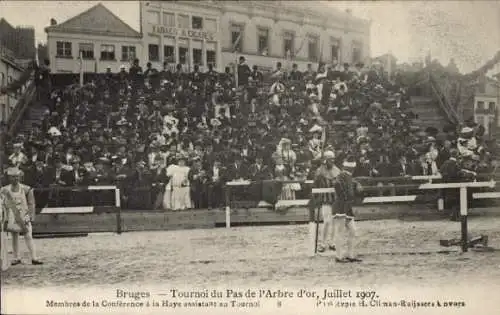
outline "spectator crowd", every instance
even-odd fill
[[[128,70],[123,65],[119,73],[106,72],[83,86],[75,84],[53,89],[40,102],[47,107],[43,118],[26,133],[18,134],[7,143],[4,163],[22,168],[25,183],[36,188],[99,185],[118,185],[122,194],[122,207],[132,209],[160,208],[173,210],[221,207],[224,203],[224,184],[236,180],[297,180],[310,179],[322,160],[322,151],[334,151],[339,164],[348,156],[357,160],[354,177],[402,177],[412,175],[436,175],[443,164],[450,156],[458,158],[464,171],[472,175],[491,171],[491,156],[484,139],[484,128],[469,121],[464,126],[446,126],[441,130],[419,127],[418,118],[412,111],[407,86],[403,86],[397,75],[390,79],[379,65],[320,64],[315,70],[311,64],[302,72],[294,63],[291,69],[284,69],[279,62],[273,71],[264,73],[246,64],[245,58],[241,57],[235,71],[226,66],[224,73],[218,73],[210,65],[207,72],[200,72],[196,64],[192,72],[184,72],[180,64],[171,71],[169,63],[160,71],[149,64],[143,70],[136,59]],[[85,192],[71,193],[63,191],[40,194],[39,198],[50,203],[54,199],[63,204],[88,201]],[[287,184],[280,186],[278,199],[294,199],[297,194],[303,194],[303,184]],[[236,198],[262,200],[262,185],[234,191]]]

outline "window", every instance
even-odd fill
[[[213,19],[205,18],[204,24],[205,28],[206,31],[211,32],[217,32],[217,23],[215,19]]]
[[[188,29],[189,27],[189,16],[185,15],[178,15],[178,27],[181,28]]]
[[[165,62],[174,63],[175,61],[175,47],[173,46],[164,45],[164,60]]]
[[[163,25],[171,27],[175,27],[175,15],[172,13],[163,13]]]
[[[149,11],[148,14],[148,21],[150,24],[154,24],[156,25],[160,24],[160,13],[156,11]]]
[[[134,46],[122,46],[122,61],[128,61],[132,60],[136,58],[136,47]]]
[[[481,111],[485,109],[485,103],[482,101],[478,101],[477,104],[477,110]]]
[[[67,42],[57,41],[56,46],[57,53],[57,57],[72,57],[72,46],[71,42]]]
[[[115,60],[115,46],[113,45],[101,45],[101,60]]]
[[[202,50],[200,49],[193,49],[193,63],[196,65],[201,65],[203,61],[202,52]]]
[[[258,28],[257,32],[258,40],[258,50],[259,54],[264,55],[268,55],[269,32],[269,31],[270,30],[262,28]]]
[[[7,120],[7,105],[5,104],[0,104],[0,106],[2,109],[2,117],[1,121],[2,121],[6,122]]]
[[[486,86],[485,82],[480,82],[478,85],[478,92],[481,93],[485,93]]]
[[[339,61],[340,57],[339,55],[340,49],[340,42],[339,40],[335,38],[331,38],[331,58],[332,62],[337,61]]]
[[[488,108],[490,112],[494,112],[496,108],[496,106],[495,102],[489,102]]]
[[[318,37],[314,36],[310,36],[309,38],[308,47],[308,59],[311,61],[318,61],[319,57]]]
[[[179,47],[179,63],[182,64],[187,64],[188,56],[188,48],[184,47]]]
[[[243,27],[240,25],[232,25],[231,28],[231,42],[232,52],[242,52],[243,31]]]
[[[293,32],[285,32],[284,35],[284,56],[286,57],[293,58],[295,53],[295,49],[294,44],[295,36]]]
[[[362,59],[361,52],[361,47],[359,44],[355,43],[354,42],[352,53],[352,63],[356,63],[361,62],[361,57]]]
[[[208,50],[206,51],[207,65],[212,64],[215,69],[216,67],[216,52],[212,50]]]
[[[94,59],[94,45],[91,43],[80,43],[79,46],[79,52],[80,52],[83,59]]]
[[[149,61],[158,61],[159,59],[159,45],[155,44],[149,44],[148,47],[148,51]]]
[[[192,29],[203,29],[203,18],[201,17],[193,16],[192,19]]]

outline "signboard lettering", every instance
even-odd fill
[[[172,27],[163,26],[159,25],[152,25],[152,33],[165,35],[178,36],[199,39],[204,39],[212,41],[215,37],[213,33],[197,30],[184,29]]]

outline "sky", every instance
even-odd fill
[[[371,56],[375,57],[390,52],[401,62],[421,61],[429,51],[433,59],[436,59],[446,65],[452,57],[462,73],[470,72],[480,67],[500,50],[500,0],[488,1],[331,1],[311,1],[310,5],[333,8],[342,10],[351,9],[353,15],[371,21]],[[15,26],[25,25],[35,27],[36,42],[47,42],[44,27],[48,26],[51,18],[61,23],[95,5],[98,1],[0,1],[0,17],[4,17],[10,23]],[[133,28],[139,31],[139,1],[100,1],[108,8]]]

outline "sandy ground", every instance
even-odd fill
[[[459,247],[444,248],[439,246],[439,239],[459,237],[460,223],[446,221],[407,222],[394,220],[358,222],[359,234],[358,250],[363,262],[355,264],[336,264],[331,253],[311,258],[307,256],[308,225],[252,227],[239,227],[228,229],[190,230],[157,232],[133,232],[120,235],[92,236],[83,238],[45,239],[35,240],[39,255],[46,264],[42,266],[31,266],[24,243],[21,239],[24,264],[12,267],[2,274],[2,289],[28,287],[34,288],[63,286],[68,287],[131,284],[151,284],[167,282],[171,285],[209,286],[230,285],[258,286],[265,285],[300,286],[305,284],[312,286],[333,282],[337,284],[362,285],[402,283],[409,285],[435,285],[475,281],[483,283],[500,283],[500,251],[459,253]],[[500,249],[500,218],[479,218],[469,221],[469,229],[474,236],[483,233],[489,236],[490,246]],[[450,253],[437,253],[443,250],[455,251]]]

